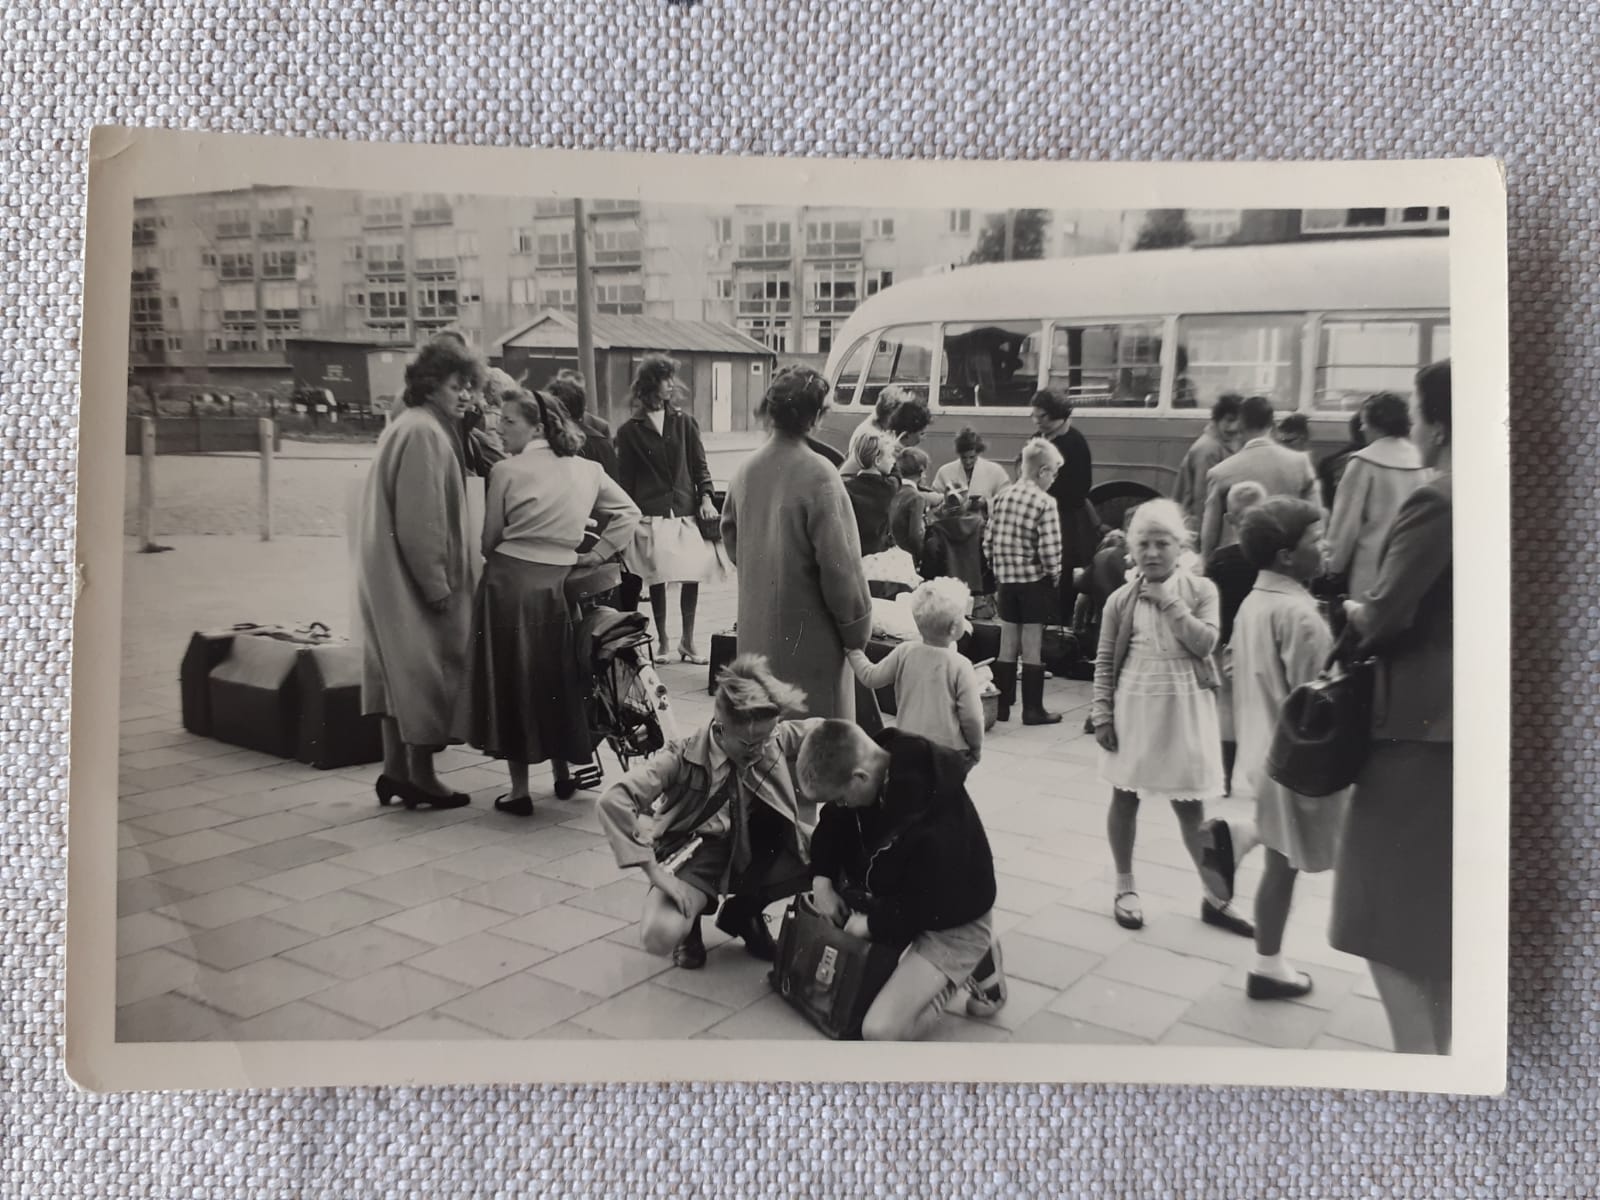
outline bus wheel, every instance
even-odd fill
[[[1124,526],[1127,513],[1133,508],[1148,500],[1159,498],[1160,493],[1144,484],[1126,480],[1108,482],[1091,489],[1090,498],[1096,509],[1102,526],[1120,529]]]

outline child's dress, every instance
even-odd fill
[[[1100,752],[1101,781],[1149,800],[1213,800],[1224,795],[1224,775],[1216,692],[1202,685],[1195,656],[1181,644],[1169,621],[1149,598],[1140,597],[1133,605],[1133,629],[1126,656],[1116,679],[1113,713],[1117,752]]]

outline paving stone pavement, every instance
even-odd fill
[[[615,866],[593,815],[593,792],[563,804],[536,774],[537,813],[527,820],[494,813],[491,799],[506,789],[502,768],[466,749],[445,751],[439,765],[454,788],[473,794],[472,807],[438,814],[379,808],[374,801],[375,766],[325,772],[186,734],[179,721],[178,664],[191,631],[245,620],[349,626],[350,575],[342,537],[169,536],[172,553],[142,555],[126,542],[117,913],[117,1038],[127,1041],[413,1038],[622,1038],[804,1039],[818,1036],[767,987],[765,969],[707,923],[708,965],[693,973],[642,952],[635,931],[644,883]],[[934,1035],[941,1040],[1266,1046],[1343,1049],[1390,1048],[1388,1029],[1363,964],[1326,946],[1330,876],[1301,879],[1285,950],[1315,975],[1317,990],[1302,1002],[1254,1004],[1242,992],[1252,945],[1198,921],[1199,888],[1169,812],[1150,805],[1139,834],[1137,874],[1148,926],[1133,934],[1110,919],[1112,872],[1104,834],[1106,788],[1096,780],[1094,742],[1082,732],[1089,685],[1052,679],[1046,702],[1067,717],[1055,728],[995,727],[970,785],[994,847],[1010,1001],[992,1021],[953,1012]],[[705,668],[667,662],[660,668],[685,731],[709,718]],[[729,587],[702,590],[702,631],[729,627],[735,603]],[[1237,890],[1247,911],[1260,868],[1243,869]]]

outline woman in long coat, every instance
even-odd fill
[[[725,549],[738,566],[738,652],[765,654],[775,676],[806,691],[809,716],[854,718],[856,685],[846,666],[845,651],[865,648],[871,634],[872,608],[852,506],[839,474],[805,441],[825,408],[828,384],[811,368],[791,366],[777,372],[759,410],[771,429],[769,440],[735,471],[720,518]]]
[[[433,760],[436,751],[463,739],[459,700],[466,690],[472,622],[474,533],[469,518],[465,454],[458,420],[468,393],[483,383],[484,369],[478,358],[447,341],[427,344],[407,368],[402,408],[382,434],[364,491],[358,547],[358,596],[364,648],[363,712],[383,715],[384,769],[375,786],[381,804],[400,798],[407,807],[453,808],[469,803],[468,795],[452,792],[437,776]]]

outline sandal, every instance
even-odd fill
[[[1114,897],[1113,914],[1117,923],[1124,928],[1135,930],[1141,929],[1145,923],[1137,892],[1131,891],[1120,892]]]

